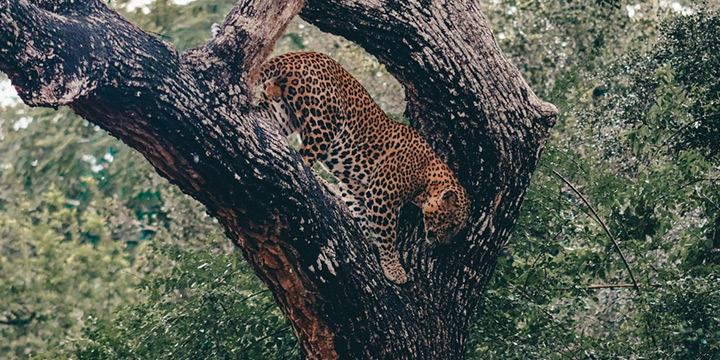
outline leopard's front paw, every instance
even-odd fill
[[[403,284],[407,282],[407,277],[406,272],[401,267],[400,270],[392,271],[385,270],[385,275],[388,279],[397,284]]]
[[[407,275],[405,271],[399,262],[400,261],[393,262],[385,261],[381,261],[381,265],[383,269],[384,274],[389,280],[397,284],[404,284],[407,280]]]

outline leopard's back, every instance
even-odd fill
[[[280,55],[269,60],[262,68],[260,77],[263,88],[261,105],[271,110],[287,135],[298,131],[305,146],[301,152],[308,162],[323,161],[338,179],[354,176],[361,177],[365,183],[379,162],[385,161],[398,151],[412,151],[434,156],[425,142],[415,130],[392,120],[383,112],[360,83],[334,60],[320,53],[302,52]]]

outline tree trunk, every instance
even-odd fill
[[[298,337],[301,353],[308,358],[456,359],[463,357],[470,321],[496,263],[498,252],[508,239],[529,181],[556,115],[555,107],[538,99],[514,67],[505,60],[476,1],[434,0],[308,0],[303,9],[303,0],[240,0],[227,18],[218,37],[179,56],[173,46],[136,28],[99,0],[0,0],[0,69],[10,77],[24,102],[32,106],[70,106],[75,112],[103,128],[143,154],[161,175],[204,204],[242,251],[250,265],[272,291]],[[317,182],[315,176],[281,135],[278,127],[252,106],[253,76],[292,17],[302,10],[301,16],[326,31],[345,36],[379,58],[405,87],[408,101],[407,117],[456,173],[470,195],[473,207],[469,226],[448,246],[426,246],[418,209],[410,204],[403,209],[399,227],[402,261],[410,279],[405,285],[397,286],[384,278],[375,246],[365,240],[346,208]]]

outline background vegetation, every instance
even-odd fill
[[[495,0],[484,5],[502,48],[542,98],[558,105],[561,114],[526,197],[522,217],[500,262],[474,325],[467,353],[468,359],[720,359],[720,5],[712,3],[601,0],[551,1]],[[32,109],[4,100],[0,114],[0,358],[161,359],[231,358],[236,359],[284,359],[298,356],[292,333],[270,294],[255,277],[203,208],[159,177],[141,156],[65,109]],[[353,44],[296,20],[279,41],[276,52],[319,51],[330,54],[356,75],[388,113],[399,119],[404,109],[402,89],[375,60]],[[125,1],[111,2],[136,24],[175,43],[182,51],[207,40],[211,23],[220,22],[233,5],[233,0],[197,0],[183,6],[160,0],[128,11]]]

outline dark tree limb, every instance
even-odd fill
[[[143,154],[161,175],[204,204],[242,251],[252,268],[271,290],[292,325],[305,358],[462,358],[470,320],[496,263],[498,253],[515,225],[524,193],[556,115],[555,107],[538,99],[516,70],[503,56],[476,1],[309,0],[301,15],[326,30],[350,38],[378,57],[406,87],[409,119],[452,167],[470,193],[473,206],[471,224],[448,246],[425,245],[418,210],[406,205],[400,224],[403,259],[410,281],[398,287],[383,277],[375,247],[364,239],[347,210],[321,186],[271,121],[251,105],[255,73],[290,20],[303,7],[303,1],[241,0],[229,14],[217,38],[180,56],[169,43],[141,31],[98,0],[0,0],[0,69],[10,77],[24,102],[33,106],[70,106],[75,112],[103,128]]]
[[[27,325],[35,319],[37,315],[37,313],[23,306],[22,309],[18,310],[16,309],[7,311],[2,314],[2,318],[0,318],[0,325],[21,326]]]

